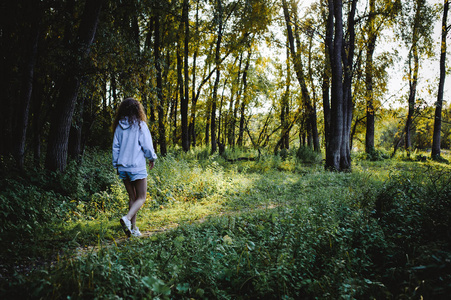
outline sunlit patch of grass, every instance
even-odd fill
[[[93,298],[97,297],[160,298],[277,298],[322,297],[328,299],[348,298],[363,299],[397,295],[397,288],[389,286],[393,281],[405,288],[398,297],[415,295],[417,286],[434,286],[430,281],[421,279],[410,263],[431,261],[431,254],[445,264],[451,253],[444,251],[439,255],[432,250],[425,254],[418,236],[433,242],[433,237],[443,237],[449,230],[449,183],[450,165],[442,162],[398,159],[374,161],[355,159],[351,173],[326,172],[321,163],[305,163],[287,152],[287,157],[264,155],[258,160],[229,162],[217,155],[209,156],[202,152],[181,153],[160,158],[154,169],[149,172],[147,202],[138,215],[138,225],[146,237],[139,239],[125,239],[118,219],[126,212],[128,197],[120,179],[114,179],[108,190],[94,192],[90,201],[81,201],[76,198],[59,206],[59,214],[65,217],[51,227],[54,241],[66,251],[52,268],[43,269],[28,277],[20,277],[10,284],[24,293],[32,292],[39,296]],[[441,280],[449,283],[451,277],[443,272]],[[407,253],[415,259],[403,265]],[[74,256],[73,248],[81,249]]]

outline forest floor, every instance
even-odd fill
[[[24,212],[37,211],[36,221],[43,219],[39,210],[48,206],[63,217],[41,227],[27,227],[18,235],[1,233],[2,242],[0,276],[2,288],[8,296],[12,288],[44,295],[51,289],[62,295],[91,295],[93,286],[99,287],[109,283],[88,276],[90,272],[109,266],[110,272],[131,267],[122,263],[131,259],[143,262],[132,266],[141,273],[156,274],[158,287],[152,279],[129,278],[138,286],[156,295],[163,291],[172,295],[196,297],[196,293],[208,293],[202,283],[209,277],[217,283],[218,290],[209,292],[248,295],[272,295],[273,283],[286,285],[285,295],[295,295],[300,292],[294,282],[303,282],[302,293],[312,296],[324,293],[339,297],[347,295],[373,296],[385,294],[415,296],[420,291],[425,295],[440,295],[449,290],[450,276],[439,272],[440,277],[425,275],[428,271],[450,267],[446,248],[449,244],[449,213],[442,207],[449,202],[450,164],[418,161],[355,161],[352,173],[333,173],[325,171],[320,164],[300,164],[292,160],[249,161],[230,164],[222,161],[195,161],[169,157],[162,160],[148,178],[148,200],[139,214],[138,224],[143,234],[142,238],[126,238],[118,221],[127,204],[127,196],[121,182],[105,170],[105,178],[113,178],[107,190],[94,192],[89,201],[63,196],[30,186],[13,191],[16,198],[38,199],[38,209],[30,208],[28,201]],[[244,273],[232,280],[239,280],[240,291],[220,284],[225,280],[222,276],[232,271],[229,266]],[[84,187],[80,195],[103,179],[84,175]],[[284,260],[305,248],[306,253],[296,259],[302,266],[293,265],[293,260]],[[111,288],[113,294],[120,294],[127,288],[116,282],[117,288]],[[173,271],[164,271],[170,257],[173,262]],[[381,200],[381,217],[375,220],[374,215]],[[256,291],[246,285],[252,277],[255,282]],[[273,279],[268,281],[255,274],[265,274]],[[70,279],[75,284],[72,288],[63,283]],[[295,274],[302,269],[310,270],[308,274]],[[428,248],[418,242],[422,239],[427,240]],[[344,279],[355,282],[351,289]],[[275,259],[271,253],[279,253],[280,259]],[[5,196],[1,205],[8,208]],[[186,268],[186,277],[178,272]],[[201,272],[196,280],[193,272]],[[425,207],[423,201],[433,201]],[[381,252],[387,258],[380,261]],[[152,261],[152,267],[143,261]],[[138,288],[132,292],[141,295]],[[270,275],[268,267],[276,273]],[[348,262],[343,270],[343,260]],[[391,267],[394,273],[386,273]]]

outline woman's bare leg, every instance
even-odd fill
[[[129,196],[129,211],[136,199],[136,192],[134,186],[130,180],[128,179],[127,179],[123,181],[126,188],[126,190]],[[127,215],[127,218],[131,221],[133,226],[135,225],[136,220],[136,216],[134,216],[130,219]]]
[[[125,187],[129,195],[129,211],[126,216],[132,223],[133,229],[136,225],[136,215],[139,210],[143,205],[145,203],[147,191],[147,178],[134,181],[124,180]]]

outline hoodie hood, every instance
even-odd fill
[[[129,128],[131,126],[129,122],[127,117],[123,119],[122,118],[119,122],[119,126],[120,125],[123,130],[124,128],[124,130]]]

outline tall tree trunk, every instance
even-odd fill
[[[410,88],[409,92],[408,105],[408,113],[405,128],[405,148],[408,157],[410,157],[411,151],[411,131],[413,122],[413,118],[415,107],[416,91],[418,79],[419,61],[418,47],[416,43],[416,38],[412,47],[412,52],[409,58],[410,76],[409,86]],[[412,63],[412,58],[413,60],[413,66]]]
[[[46,160],[46,169],[54,171],[64,171],[67,163],[67,158],[69,133],[81,79],[83,65],[79,65],[75,64],[70,68],[66,72],[62,79],[62,83],[59,90],[59,99],[54,110],[50,129],[48,146]],[[96,31],[101,8],[103,1],[93,0],[87,0],[85,4],[82,20],[79,29],[74,51],[84,62],[89,53],[90,47],[94,39]]]
[[[73,118],[73,123],[75,123],[71,127],[69,135],[69,142],[68,153],[70,157],[78,161],[80,161],[82,157],[83,151],[82,135],[84,107],[85,97],[78,97],[76,106],[75,110],[75,114]],[[106,120],[109,118],[102,118]],[[106,112],[104,110],[104,115]]]
[[[310,128],[309,134],[311,139],[314,141],[314,147],[315,151],[320,151],[319,146],[319,141],[317,127],[317,121],[316,112],[312,105],[311,99],[305,81],[305,77],[302,64],[302,61],[299,53],[296,51],[295,44],[289,11],[288,12],[287,0],[282,1],[283,6],[284,14],[287,30],[290,51],[293,62],[294,67],[298,81],[301,87],[302,98],[306,109],[308,128]],[[299,36],[297,40],[299,44]],[[295,13],[297,15],[297,9]],[[296,34],[298,31],[296,29]]]
[[[354,27],[355,23],[354,19],[356,10],[357,0],[352,0],[351,7],[348,17],[348,32],[349,40],[345,43],[342,58],[344,71],[343,90],[343,127],[341,151],[340,164],[340,171],[351,170],[351,142],[350,137],[351,131],[353,110],[352,87],[353,68],[355,43],[355,31]]]
[[[231,111],[231,116],[229,134],[229,145],[233,148],[235,147],[236,137],[236,127],[238,112],[240,104],[240,102],[242,98],[242,74],[241,68],[243,61],[243,57],[244,53],[242,51],[239,55],[238,73],[236,78],[237,92],[235,103],[232,106],[232,102],[230,107]]]
[[[177,135],[178,135],[177,124],[177,111],[178,103],[179,93],[176,93],[175,95],[175,99],[171,100],[170,111],[170,120],[172,120],[172,139],[173,145],[176,145],[178,140]]]
[[[333,14],[335,19],[333,45],[333,54],[331,57],[332,84],[331,93],[331,131],[329,148],[326,152],[326,163],[325,167],[328,169],[340,171],[341,146],[342,144],[344,117],[343,104],[344,99],[343,94],[343,72],[342,61],[343,39],[342,0],[331,0],[329,3],[329,14]]]
[[[287,64],[286,62],[287,69],[287,73],[285,87],[285,92],[281,98],[281,107],[280,120],[282,128],[281,135],[281,149],[289,149],[289,120],[288,122],[290,108],[289,107],[290,92],[291,80],[291,66],[289,56],[289,51],[287,48]],[[277,149],[274,150],[277,151]]]
[[[314,32],[310,30],[308,34],[309,35],[309,39],[308,62],[308,76],[310,81],[312,93],[312,107],[313,111],[312,114],[312,118],[314,118],[311,123],[313,125],[312,130],[312,138],[313,146],[316,152],[320,152],[320,142],[318,130],[316,125],[317,121],[317,96],[314,78],[314,73],[312,65],[313,48],[313,44]]]
[[[223,115],[222,110],[224,103],[224,94],[226,89],[224,88],[226,87],[228,82],[228,78],[226,78],[222,89],[222,93],[220,102],[218,120],[218,131],[217,129],[218,134],[217,139],[219,147],[220,154],[222,154],[224,150],[225,145],[224,144],[224,138],[225,134],[222,134],[223,128],[225,127],[223,124]]]
[[[161,37],[160,28],[160,17],[157,12],[155,17],[154,34],[154,52],[155,62],[156,78],[157,102],[158,124],[158,137],[160,148],[160,152],[162,156],[166,156],[167,152],[166,138],[165,129],[165,117],[164,108],[165,106],[163,92],[162,76],[161,61],[161,54],[160,35]]]
[[[31,99],[33,86],[34,72],[36,61],[39,36],[39,9],[37,3],[34,1],[29,1],[24,8],[31,21],[29,35],[27,38],[25,56],[25,61],[22,73],[22,82],[20,94],[20,104],[18,108],[18,115],[16,139],[17,139],[14,153],[17,165],[21,169],[23,169],[24,165],[25,148]]]
[[[43,95],[43,91],[44,89],[43,84],[36,80],[33,86],[32,105],[31,109],[32,109],[31,119],[32,141],[33,157],[34,165],[36,168],[40,167],[41,159],[41,134],[43,129],[44,119],[44,114],[42,114],[42,103],[38,100],[45,98]]]
[[[183,64],[182,60],[181,51],[180,35],[182,28],[181,22],[180,27],[177,33],[176,57],[177,65],[177,87],[178,93],[176,93],[176,99],[180,98],[180,102],[181,106],[184,105],[184,87],[183,68]],[[187,140],[187,137],[182,137],[185,132],[183,127],[183,123],[186,119],[186,116],[184,116],[184,112],[181,108],[181,121],[182,119],[181,129],[182,149],[184,149],[184,139]],[[177,116],[173,114],[174,130],[175,135],[177,134]],[[173,110],[177,111],[177,107],[173,106]],[[176,140],[176,136],[173,136],[174,140]]]
[[[16,54],[12,49],[14,44],[13,39],[13,32],[15,29],[15,25],[13,21],[16,19],[15,6],[17,6],[17,2],[9,1],[2,1],[0,4],[0,28],[1,32],[0,37],[0,90],[2,91],[0,94],[0,107],[3,107],[0,111],[0,140],[2,141],[0,144],[0,155],[8,155],[11,151],[11,144],[10,142],[12,134],[11,130],[12,126],[12,98],[10,94],[13,89],[12,82],[13,64],[14,66],[13,59]],[[0,167],[2,166],[2,162],[0,160]]]
[[[446,53],[447,45],[446,41],[447,35],[447,20],[449,8],[449,0],[444,0],[443,16],[442,23],[441,53],[440,56],[440,75],[436,106],[434,123],[433,140],[431,157],[434,159],[440,158],[441,154],[441,130],[442,112],[443,100],[444,86],[446,75]]]
[[[212,105],[211,101],[211,97],[209,97],[206,104],[207,108],[206,113],[205,119],[206,117],[205,135],[205,145],[208,145],[210,142],[210,137],[211,129],[210,131],[211,121],[211,105]]]
[[[330,140],[331,132],[331,119],[330,96],[331,74],[331,59],[333,56],[333,42],[334,22],[333,13],[330,13],[331,9],[333,12],[333,0],[329,0],[329,12],[327,18],[326,26],[325,45],[325,60],[323,74],[322,90],[323,106],[324,117],[325,145],[326,153],[329,153]]]
[[[188,20],[189,0],[183,0],[182,21],[184,25],[185,32],[184,37],[184,86],[183,88],[184,92],[181,96],[181,119],[182,141],[182,148],[185,152],[189,151],[190,147],[189,135],[188,126],[188,114],[189,92],[189,68],[188,64],[189,44],[189,18]]]
[[[416,0],[415,3],[415,13],[413,29],[412,36],[412,42],[411,49],[409,53],[409,85],[408,112],[405,129],[405,148],[408,157],[410,157],[412,144],[411,141],[411,133],[413,121],[413,117],[415,110],[416,92],[418,80],[419,64],[419,40],[420,30],[419,28],[421,20],[421,9],[424,4],[424,0]]]
[[[217,97],[219,85],[220,77],[220,65],[221,61],[220,56],[220,49],[222,41],[223,36],[223,13],[222,0],[217,0],[216,17],[217,25],[217,36],[215,56],[216,76],[213,89],[212,101],[211,110],[211,125],[210,129],[211,133],[211,151],[212,153],[216,152],[217,148],[216,131],[216,115]]]
[[[374,72],[373,65],[373,57],[375,49],[377,35],[375,31],[374,25],[375,13],[375,0],[369,0],[369,6],[370,8],[367,26],[368,38],[367,45],[365,74],[366,96],[367,105],[366,106],[366,128],[365,145],[365,149],[366,153],[374,153],[374,137],[375,133],[374,129],[375,123],[375,111],[374,107],[373,84],[373,76]]]
[[[251,50],[249,50],[247,60],[246,58],[246,63],[245,67],[243,71],[242,80],[242,91],[240,92],[241,96],[241,101],[239,109],[240,114],[239,129],[237,143],[238,146],[242,147],[244,143],[245,121],[245,113],[247,102],[246,92],[247,88],[247,77],[249,66],[250,66]]]
[[[199,2],[198,0],[196,6],[195,31],[194,35],[196,38],[196,44],[193,55],[192,70],[192,83],[191,104],[190,115],[188,131],[189,139],[191,146],[194,147],[196,146],[195,121],[196,117],[196,107],[197,103],[196,92],[195,93],[196,87],[196,78],[197,58],[199,46],[199,42],[197,38],[199,34]]]

